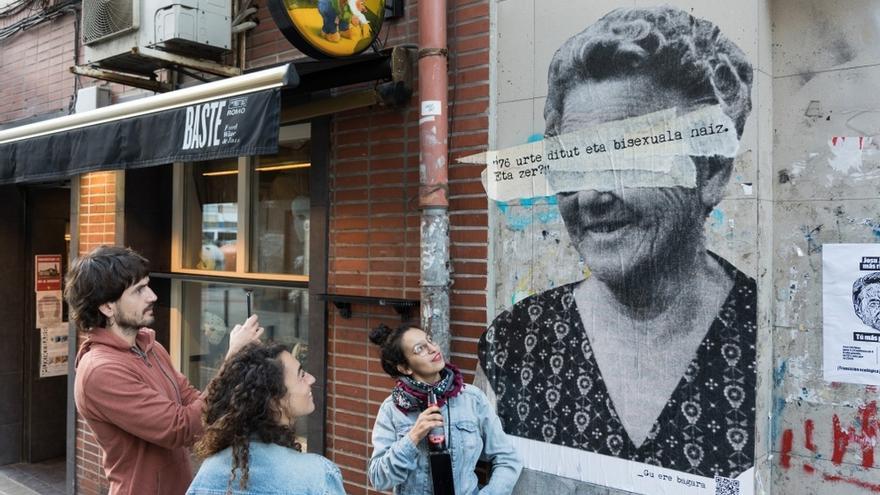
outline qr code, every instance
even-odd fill
[[[740,481],[735,479],[718,476],[715,476],[715,495],[741,495],[740,486]]]

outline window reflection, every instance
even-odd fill
[[[184,188],[184,234],[183,267],[212,271],[234,271],[236,267],[236,243],[238,236],[237,159],[195,163],[188,165]]]
[[[185,281],[182,285],[183,328],[182,333],[184,341],[182,347],[186,375],[195,386],[203,389],[216,373],[222,363],[229,345],[229,333],[234,326],[246,319],[246,298],[245,287],[229,284]],[[260,316],[260,325],[265,328],[263,340],[284,343],[292,350],[297,344],[305,351],[308,340],[308,290],[303,288],[247,287],[252,293],[253,311]]]
[[[255,169],[254,190],[255,206],[253,212],[253,241],[255,249],[251,251],[250,268],[251,272],[308,275],[309,253],[310,202],[309,177],[311,152],[307,126],[297,126],[287,132],[281,131],[287,137],[280,142],[278,154],[258,157]]]

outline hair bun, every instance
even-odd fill
[[[376,345],[381,346],[386,340],[393,331],[394,330],[385,324],[381,324],[370,331],[369,337],[370,341]]]

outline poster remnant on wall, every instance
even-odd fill
[[[61,290],[62,278],[61,269],[62,255],[35,255],[35,292],[54,291]]]
[[[43,328],[60,323],[62,318],[62,308],[63,302],[62,295],[62,291],[58,290],[56,291],[45,291],[36,293],[36,327]]]
[[[40,328],[40,332],[41,338],[39,376],[43,378],[63,375],[67,375],[69,353],[68,349],[68,331],[69,327],[67,322],[61,322],[52,326]]]
[[[756,369],[756,282],[708,246],[703,228],[709,214],[723,198],[751,105],[752,67],[742,51],[711,22],[672,7],[616,9],[564,42],[549,62],[544,144],[533,143],[522,149],[487,152],[487,194],[497,201],[523,200],[531,194],[554,198],[569,241],[585,266],[571,266],[572,281],[519,299],[496,317],[479,341],[479,377],[529,469],[642,494],[746,495],[754,492]],[[704,142],[721,151],[696,150]],[[709,137],[710,127],[724,136]],[[599,143],[585,153],[587,141]]]
[[[873,385],[880,385],[880,244],[823,244],[823,358],[824,380],[829,381]]]
[[[50,254],[48,255],[36,255],[34,259],[35,320],[37,329],[61,323],[63,306],[62,291],[62,256],[58,254]]]
[[[668,109],[645,115],[608,122],[556,136],[549,136],[544,140],[486,153],[486,191],[490,199],[500,201],[547,196],[566,191],[588,189],[613,189],[618,184],[628,188],[673,186],[696,187],[696,173],[693,157],[734,157],[739,146],[734,124],[719,105],[710,105],[677,116],[677,109]]]

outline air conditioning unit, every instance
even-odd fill
[[[82,0],[82,33],[86,63],[103,68],[148,75],[165,64],[137,55],[137,49],[146,48],[156,49],[191,57],[217,60],[231,49],[231,0]]]

